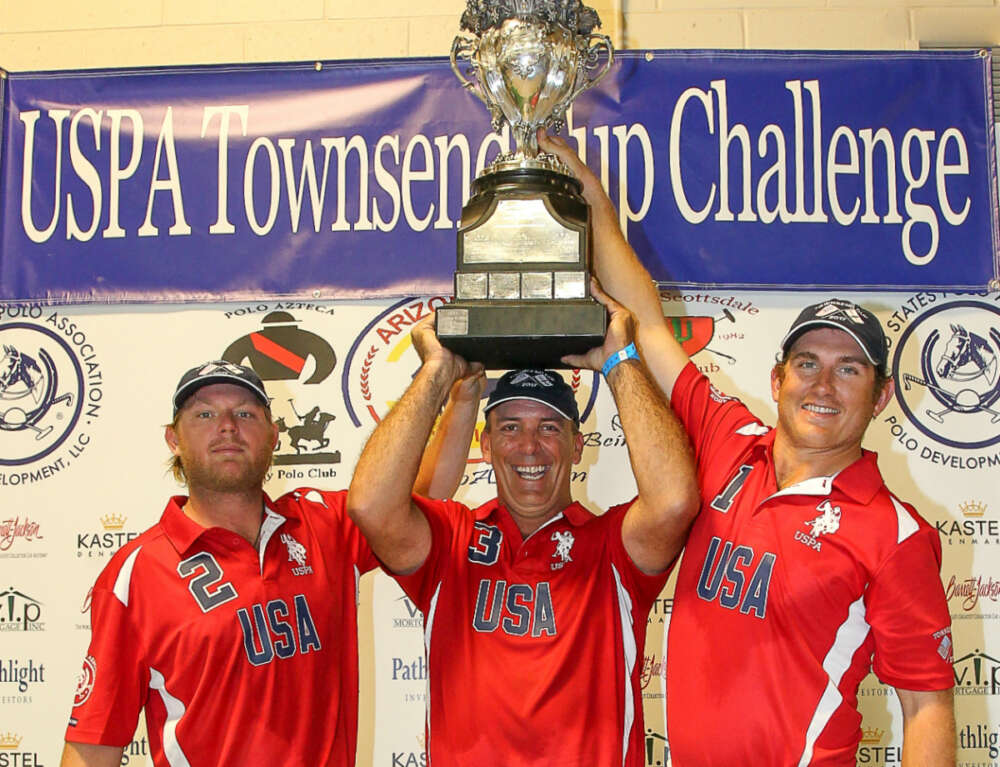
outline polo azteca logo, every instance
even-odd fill
[[[266,384],[275,421],[279,429],[279,440],[273,459],[278,479],[298,479],[336,476],[336,470],[319,468],[315,465],[339,463],[341,459],[340,451],[332,448],[332,425],[336,418],[327,402],[319,398],[322,390],[315,386],[327,380],[336,367],[337,358],[333,349],[323,336],[300,327],[301,320],[283,308],[284,304],[257,306],[254,310],[267,310],[258,327],[233,341],[222,354],[222,359],[251,367]],[[332,312],[328,307],[302,303],[301,309],[318,311],[327,319]],[[313,465],[308,471],[281,467]]]
[[[402,394],[420,365],[419,358],[413,347],[410,333],[414,325],[448,302],[445,297],[436,296],[428,299],[410,298],[400,301],[381,312],[368,323],[353,343],[345,361],[345,371],[342,378],[343,396],[351,422],[357,427],[365,425],[369,428],[381,420]],[[593,408],[596,400],[599,375],[588,372],[573,371],[567,376],[569,385],[578,393],[581,422],[586,420]],[[469,463],[481,462],[478,439],[484,425],[481,421],[477,426]],[[579,400],[582,378],[592,376],[589,398],[586,402]],[[491,371],[493,375],[483,396],[487,397],[499,375],[499,371]]]
[[[895,344],[892,366],[897,385],[896,398],[906,418],[919,433],[946,447],[965,451],[990,448],[1000,443],[1000,307],[980,301],[958,300],[934,306],[908,324]],[[916,434],[904,435],[906,425],[893,423],[895,416],[888,416],[892,433],[911,453],[918,450],[921,458],[956,468],[977,469],[1000,464],[1000,456],[994,450],[990,455],[956,454],[923,442]],[[900,323],[889,322],[889,327],[901,327]]]
[[[22,467],[18,470],[0,472],[0,486],[24,485],[42,481],[63,470],[85,450],[90,441],[89,427],[98,416],[102,394],[102,376],[94,348],[77,322],[54,311],[44,312],[40,306],[27,307],[0,307],[0,317],[23,316],[25,321],[0,322],[0,467]]]

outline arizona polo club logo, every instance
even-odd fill
[[[89,427],[99,415],[102,396],[102,374],[95,350],[86,333],[76,321],[54,311],[35,306],[0,307],[0,467],[18,467],[0,473],[0,486],[24,485],[42,481],[67,467],[84,452],[91,440]],[[12,316],[18,318],[13,321],[3,321]]]
[[[356,427],[376,425],[393,406],[419,368],[419,358],[413,347],[410,334],[413,327],[437,308],[449,302],[445,297],[437,296],[428,299],[410,298],[400,301],[381,312],[368,323],[353,343],[345,361],[345,371],[342,379],[343,395],[349,416]],[[563,371],[564,376],[576,394],[580,408],[581,422],[585,421],[593,409],[599,383],[599,374],[586,371]],[[469,463],[482,463],[478,438],[485,424],[481,420],[476,427]],[[489,371],[489,381],[482,398],[487,399],[502,371]],[[591,383],[588,400],[580,400],[582,381],[589,379]]]
[[[896,382],[896,399],[904,416],[885,415],[882,420],[889,425],[892,436],[909,451],[928,461],[953,468],[979,470],[1000,465],[1000,454],[996,447],[1000,440],[1000,306],[976,300],[959,300],[938,304],[939,297],[931,308],[907,322],[908,314],[896,311],[887,323],[890,329],[902,329],[892,358],[892,372]]]
[[[233,341],[220,356],[227,361],[251,367],[267,385],[273,415],[279,430],[279,441],[272,461],[276,467],[340,463],[340,451],[332,448],[332,425],[336,418],[327,405],[316,398],[321,389],[315,385],[325,382],[336,367],[337,357],[329,343],[320,335],[302,328],[296,316],[285,310],[263,305],[268,310],[259,322],[259,327]],[[288,470],[278,468],[277,478],[305,478],[307,473],[292,469]],[[308,471],[308,478],[337,476],[335,471],[313,468]],[[304,305],[328,314],[329,310],[321,305]]]

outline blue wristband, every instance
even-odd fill
[[[612,369],[621,362],[628,359],[639,359],[639,355],[634,343],[630,343],[629,345],[609,356],[602,368],[602,372],[606,379]]]

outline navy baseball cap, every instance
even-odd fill
[[[559,373],[551,370],[523,369],[506,373],[499,379],[484,408],[484,415],[499,404],[513,400],[527,399],[547,405],[568,420],[573,421],[578,427],[580,421],[578,408],[572,388],[567,384]]]
[[[783,353],[786,357],[791,346],[804,332],[821,327],[832,327],[848,333],[857,343],[873,366],[883,375],[887,375],[888,343],[880,321],[871,312],[856,304],[842,299],[830,299],[808,306],[799,315],[780,344]]]
[[[270,402],[260,378],[253,370],[248,367],[222,360],[214,360],[199,365],[189,370],[181,377],[173,396],[173,411],[174,417],[189,397],[203,386],[219,383],[226,383],[242,386],[254,393],[265,407],[269,407]]]

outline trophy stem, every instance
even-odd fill
[[[513,126],[515,142],[519,155],[527,159],[534,159],[538,157],[539,153],[539,148],[537,140],[537,125],[520,123]]]

